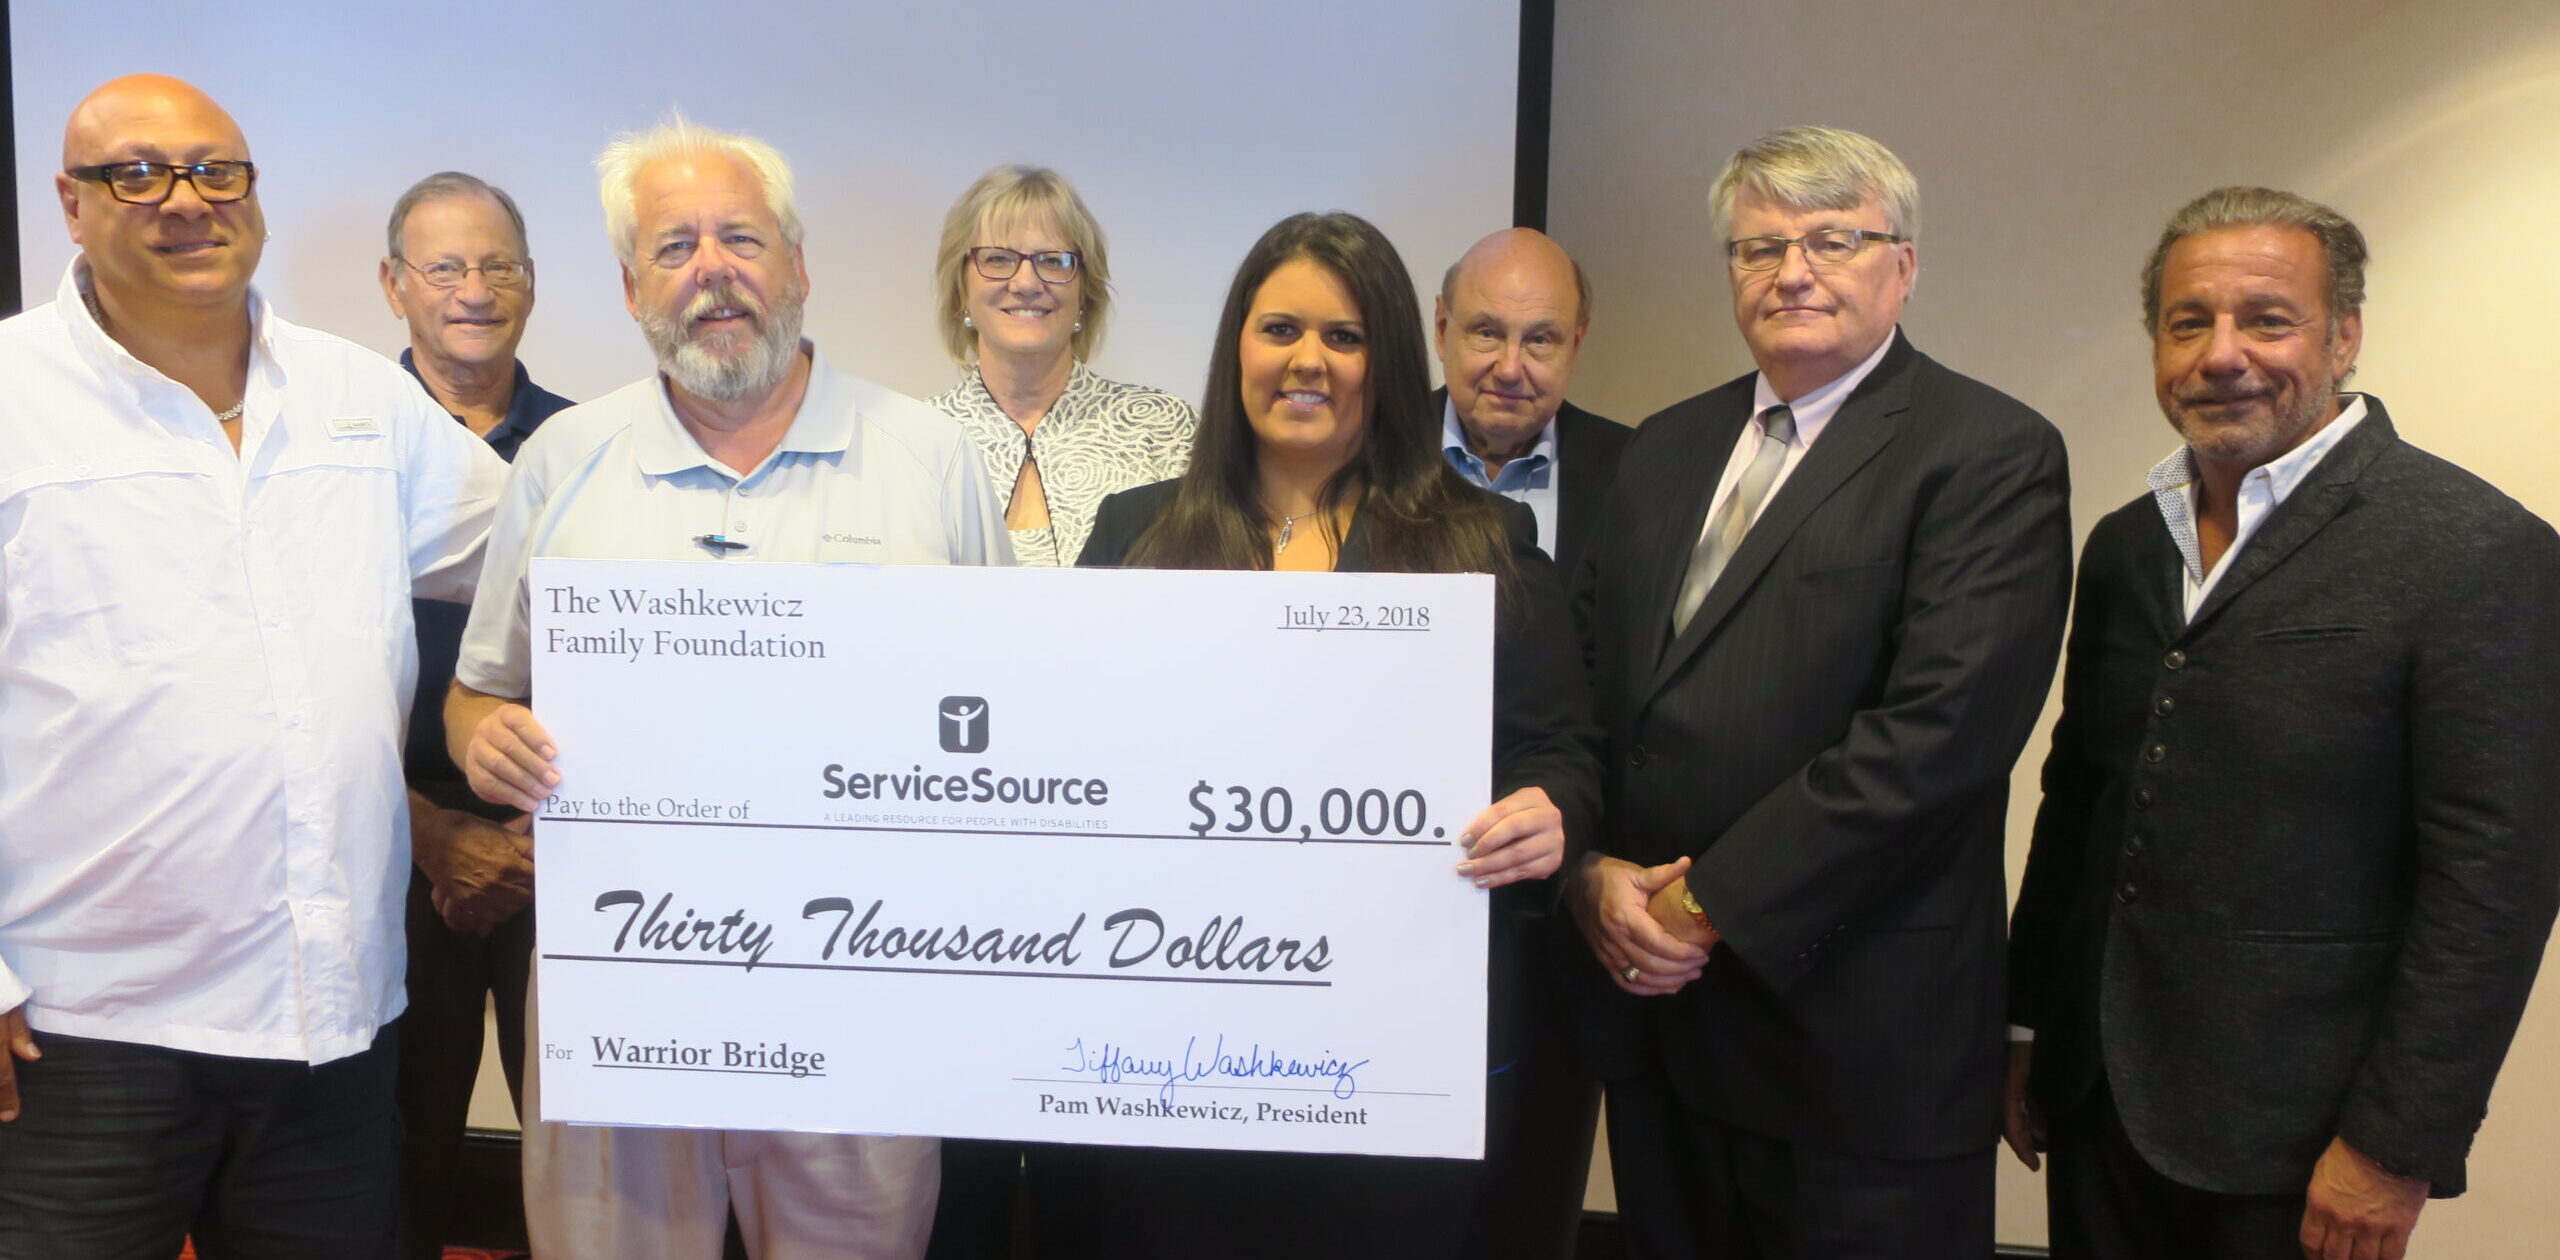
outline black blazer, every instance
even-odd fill
[[[1569,848],[1566,871],[1597,832],[1599,732],[1591,725],[1588,695],[1568,604],[1551,560],[1535,546],[1535,521],[1529,508],[1469,486],[1468,493],[1485,494],[1501,511],[1518,577],[1498,593],[1493,686],[1493,798],[1530,786],[1544,787],[1564,815]],[[1560,879],[1517,882],[1495,891],[1492,936],[1489,1053],[1494,1064],[1510,1062],[1523,1042],[1516,985],[1508,978],[1522,973],[1523,955],[1534,940],[1525,920],[1546,916],[1555,907]],[[1120,566],[1131,545],[1170,503],[1179,481],[1165,481],[1113,494],[1102,501],[1079,566]],[[1355,516],[1336,561],[1338,572],[1371,571],[1363,517]]]
[[[1555,464],[1558,492],[1556,538],[1539,538],[1536,543],[1553,558],[1560,574],[1575,573],[1583,543],[1594,529],[1609,486],[1613,483],[1622,453],[1634,431],[1623,425],[1581,409],[1567,400],[1556,413],[1557,445]],[[1430,406],[1433,417],[1446,416],[1447,390],[1443,388],[1433,391]]]
[[[2157,1169],[2182,1183],[2225,1193],[2299,1194],[2332,1136],[2449,1196],[2463,1189],[2466,1154],[2526,1001],[2560,892],[2560,541],[2550,526],[2478,479],[2400,441],[2377,399],[2255,532],[2190,622],[2183,616],[2182,557],[2148,494],[2099,521],[2087,542],[2064,691],[2012,943],[2012,1019],[2035,1028],[2034,1097],[2051,1112],[2075,1106],[2104,1074],[2132,1142]]]
[[[2069,593],[2068,483],[2060,434],[2025,405],[1939,365],[1897,339],[1769,501],[1685,633],[1666,646],[1669,613],[1721,472],[1750,415],[1751,375],[1662,411],[1636,430],[1575,584],[1590,636],[1596,707],[1608,737],[1606,851],[1649,866],[1692,855],[1691,888],[1725,937],[1700,980],[1670,998],[1632,999],[1586,969],[1588,1066],[1604,1076],[1660,1067],[1692,1107],[1758,1133],[1829,1151],[1902,1159],[1976,1153],[1996,1140],[2003,1047],[2004,822],[2009,772],[2047,697]]]

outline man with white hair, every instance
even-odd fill
[[[1830,128],[1796,126],[1753,141],[1729,160],[1711,195],[1738,325],[1758,370],[1655,415],[1631,439],[1581,572],[1600,713],[1611,738],[1608,827],[1568,897],[1595,953],[1592,1064],[1606,1080],[1613,1169],[1634,1255],[1745,1260],[1846,1256],[1977,1260],[1990,1253],[2003,1046],[2004,840],[2008,774],[2041,710],[2060,643],[2071,568],[2061,436],[2030,408],[1921,354],[1898,326],[1918,268],[1919,196],[1909,169],[1872,138]]]
[[[961,429],[935,409],[832,367],[800,332],[808,280],[790,172],[781,155],[762,141],[702,129],[681,119],[613,142],[598,159],[608,233],[621,260],[626,301],[657,359],[657,374],[552,418],[520,451],[499,506],[482,597],[474,606],[446,715],[448,745],[477,793],[491,802],[534,811],[558,783],[555,746],[530,709],[528,563],[536,556],[747,562],[832,561],[920,564],[1010,564],[1008,536],[982,463]],[[526,1132],[525,1181],[530,1242],[548,1260],[642,1256],[663,1260],[719,1257],[730,1208],[758,1260],[828,1256],[921,1257],[938,1188],[937,1142],[926,1138],[598,1127],[537,1122]],[[539,1116],[539,1081],[527,1081],[528,1111]]]

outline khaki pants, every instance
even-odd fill
[[[810,1260],[854,1256],[870,1260],[922,1260],[931,1228],[939,1181],[938,1138],[589,1126],[534,1121],[541,1113],[538,1066],[525,1080],[524,1186],[529,1237],[536,1260],[720,1260],[729,1211],[734,1207],[750,1254],[757,1260]],[[541,1044],[529,1009],[527,1045]]]

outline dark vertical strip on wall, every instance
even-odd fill
[[[1514,226],[1547,229],[1550,128],[1555,14],[1555,0],[1521,0],[1520,15],[1517,127],[1515,145],[1515,183]]]
[[[0,316],[14,315],[22,309],[22,283],[15,178],[13,83],[8,11],[5,0],[0,0]]]

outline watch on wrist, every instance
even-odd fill
[[[1693,891],[1683,885],[1680,896],[1683,907],[1699,927],[1711,932],[1716,930],[1714,924],[1696,898]]]

